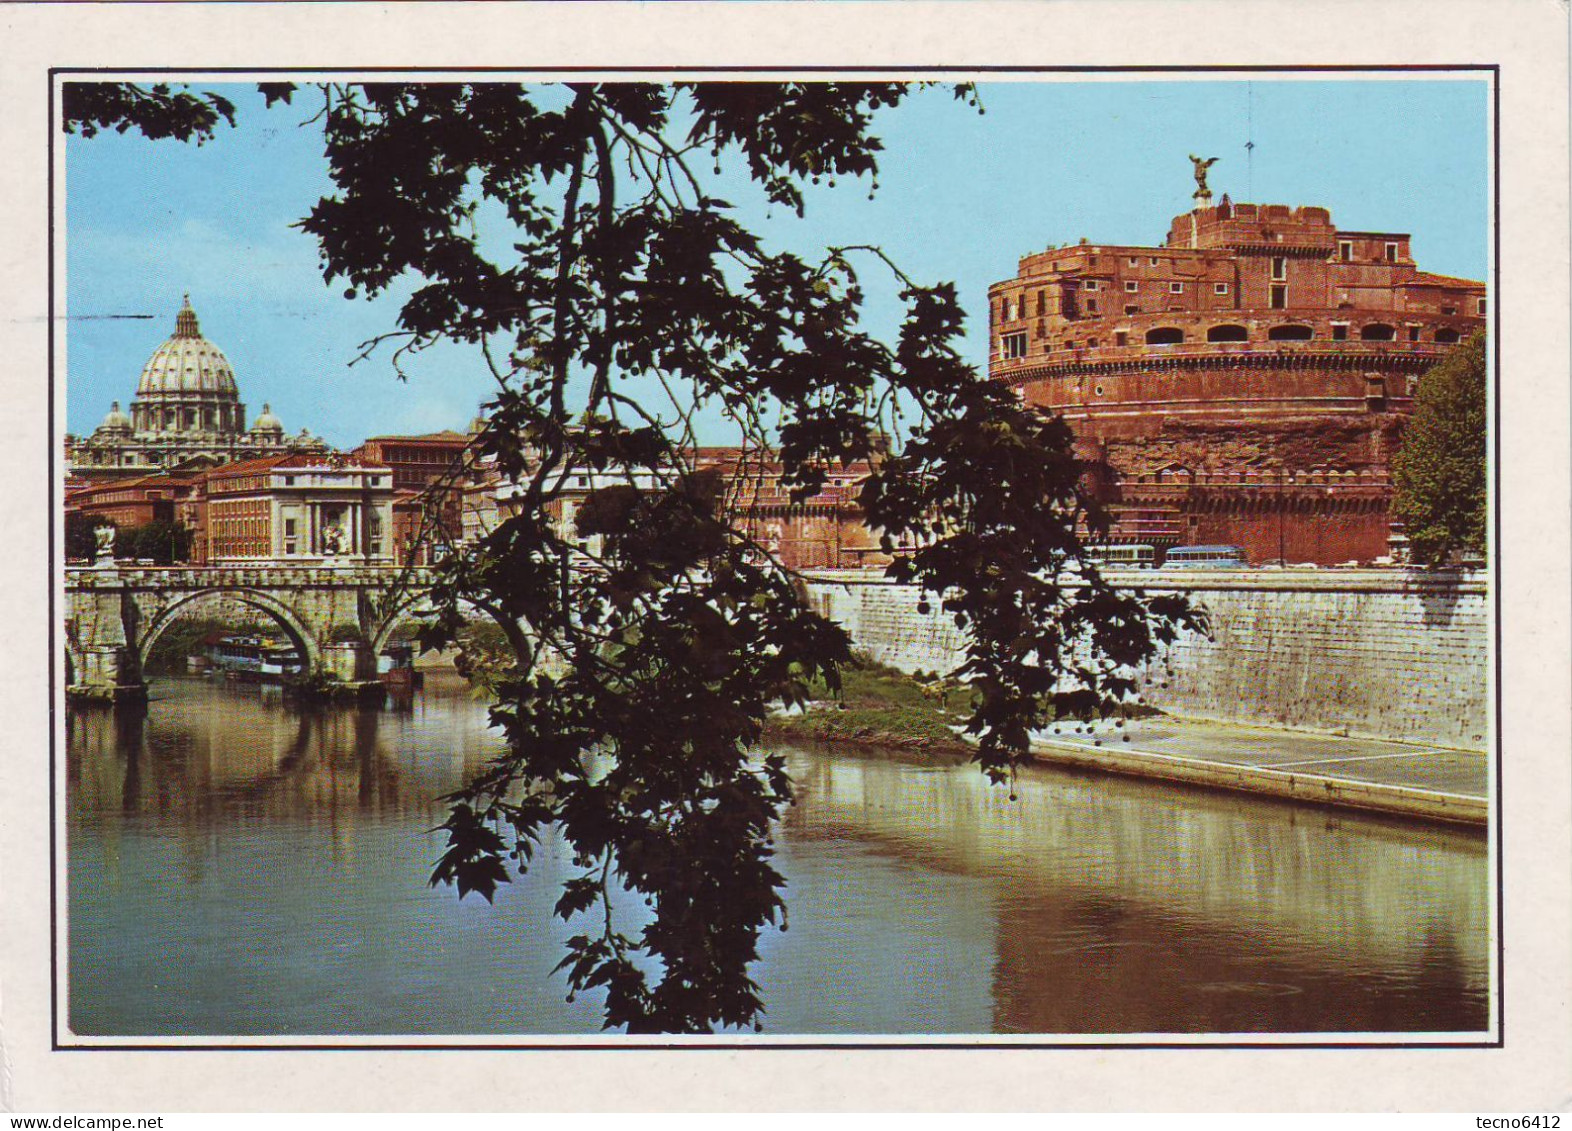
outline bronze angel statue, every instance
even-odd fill
[[[1194,168],[1194,176],[1198,187],[1193,196],[1198,199],[1210,199],[1211,193],[1207,184],[1207,169],[1219,159],[1215,157],[1203,159],[1191,154],[1188,158],[1192,161]]]

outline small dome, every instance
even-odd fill
[[[99,431],[129,432],[132,428],[132,421],[126,414],[122,412],[118,401],[114,401],[110,411],[105,417],[99,427]]]
[[[196,315],[187,296],[177,316],[175,333],[156,349],[144,367],[138,387],[138,397],[165,394],[214,393],[225,399],[238,399],[238,391],[232,367],[221,350],[201,335]]]
[[[282,436],[284,429],[279,419],[271,413],[270,404],[265,403],[262,412],[256,419],[252,426],[251,431],[255,433],[265,433]]]

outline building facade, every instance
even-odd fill
[[[464,468],[471,437],[451,430],[419,435],[389,435],[370,437],[349,454],[391,468],[395,496],[393,508],[393,538],[400,561],[423,565],[432,563],[445,545],[457,543],[462,537],[462,512],[465,483]]]
[[[298,451],[325,452],[328,445],[305,430],[290,437],[268,404],[248,428],[233,368],[221,349],[203,337],[188,295],[177,315],[174,334],[158,346],[145,364],[127,414],[116,400],[100,425],[86,438],[66,436],[66,461],[68,476],[93,481],[141,475],[194,463],[215,464]]]
[[[200,487],[200,475],[175,473],[130,477],[68,489],[64,502],[65,514],[84,514],[96,525],[107,522],[123,530],[145,526],[155,522],[182,522],[190,516],[185,505]]]
[[[810,497],[795,500],[783,485],[780,463],[733,447],[701,447],[688,452],[687,463],[692,472],[717,476],[717,506],[734,528],[764,553],[790,569],[855,568],[886,565],[892,558],[881,550],[879,533],[867,527],[857,495],[870,469],[865,463],[830,470],[821,491]],[[656,473],[644,468],[630,474],[574,466],[561,471],[559,485],[546,510],[559,535],[593,557],[601,552],[601,538],[579,533],[576,519],[587,498],[600,489],[629,486],[648,493],[663,489],[675,472]],[[490,457],[480,457],[467,469],[462,506],[462,541],[471,545],[516,513],[524,489],[501,478]]]
[[[1016,277],[990,287],[990,373],[1031,403],[1062,414],[1076,434],[1078,454],[1090,463],[1092,488],[1116,517],[1115,542],[1242,545],[1253,562],[1371,562],[1387,556],[1392,541],[1390,468],[1421,374],[1486,323],[1487,301],[1483,283],[1419,271],[1407,234],[1338,230],[1326,208],[1233,203],[1226,197],[1175,218],[1161,247],[1074,244],[1021,258]]]
[[[863,481],[872,471],[866,461],[829,469],[821,489],[812,496],[796,499],[782,483],[783,469],[777,460],[747,456],[735,449],[700,449],[695,464],[719,474],[723,485],[723,497],[733,526],[764,552],[789,569],[851,569],[888,565],[892,556],[881,549],[879,532],[868,527],[859,497]]]
[[[368,460],[353,460],[345,456],[296,453],[236,462],[209,472],[202,478],[202,518],[195,556],[198,564],[221,566],[265,562],[277,564],[382,566],[394,564],[392,469]]]

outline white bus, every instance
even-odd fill
[[[1237,546],[1212,545],[1174,547],[1166,552],[1162,568],[1189,569],[1232,569],[1247,568],[1248,564],[1244,550]]]
[[[1086,546],[1085,551],[1086,557],[1094,562],[1114,568],[1139,569],[1152,569],[1155,565],[1155,547],[1145,544],[1106,544]]]

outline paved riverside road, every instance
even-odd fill
[[[1060,733],[1042,732],[1033,742],[1033,754],[1040,760],[1340,805],[1480,824],[1488,815],[1488,757],[1485,753],[1359,738],[1320,735],[1210,722],[1160,717],[1127,721],[1120,727],[1109,721],[1075,734],[1074,724],[1059,726]]]

